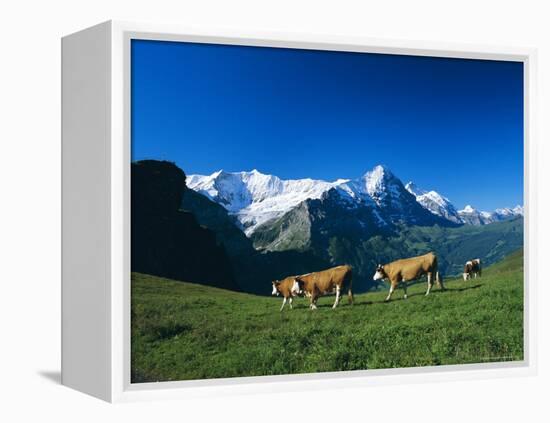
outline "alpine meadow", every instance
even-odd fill
[[[132,277],[132,381],[145,382],[299,373],[322,372],[523,360],[523,256],[520,250],[487,269],[482,279],[465,282],[461,279],[448,280],[445,292],[436,291],[424,299],[425,283],[416,284],[409,289],[409,299],[403,300],[399,292],[392,304],[384,302],[385,293],[375,292],[357,295],[355,304],[331,310],[332,301],[328,297],[323,299],[317,312],[310,312],[306,300],[298,300],[295,309],[278,313],[279,300],[135,273]]]
[[[523,69],[521,63],[493,61],[143,40],[132,40],[131,285],[131,383],[135,383],[522,361],[524,357],[524,282],[523,127]]]

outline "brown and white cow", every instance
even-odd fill
[[[438,269],[438,264],[436,255],[431,252],[424,255],[410,258],[402,259],[383,265],[379,264],[373,277],[373,281],[387,279],[390,283],[389,294],[384,301],[389,301],[395,289],[401,284],[404,291],[404,298],[407,299],[407,287],[406,283],[418,279],[424,275],[427,275],[428,287],[425,295],[429,294],[435,280],[440,289],[444,289],[442,281]]]
[[[478,257],[478,259],[473,259],[466,262],[464,267],[463,276],[464,281],[474,278],[481,277],[481,261]]]
[[[283,303],[280,309],[281,312],[288,300],[291,310],[293,307],[292,305],[293,297],[297,295],[291,291],[294,285],[296,276],[290,276],[278,281],[272,281],[272,295],[283,295]]]
[[[337,308],[341,297],[341,293],[347,289],[349,303],[353,304],[352,279],[352,268],[348,265],[341,265],[325,270],[295,277],[294,285],[292,291],[297,295],[305,295],[310,297],[310,307],[312,310],[317,308],[316,304],[319,297],[323,295],[334,293],[336,294],[336,298],[332,308]]]

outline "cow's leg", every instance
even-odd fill
[[[428,272],[427,275],[427,290],[425,295],[428,296],[433,285],[433,276],[432,272]]]
[[[395,288],[393,282],[392,282],[390,286],[389,292],[385,300],[386,302],[390,300]]]
[[[280,311],[282,311],[287,301],[287,299],[288,298],[284,297],[282,305],[280,309]]]
[[[402,281],[404,294],[403,298],[406,299],[407,299],[407,283],[404,281]]]
[[[340,298],[341,293],[340,292],[340,287],[338,284],[336,287],[336,298],[334,304],[332,308],[334,309],[338,306]]]
[[[289,297],[289,305],[290,309],[293,309],[293,304],[292,306],[293,302],[293,298],[291,297]]]
[[[315,304],[317,300],[316,298],[315,301],[311,301],[311,304],[308,306],[313,310],[317,310],[317,305]]]
[[[317,309],[316,303],[317,299],[317,298],[312,297],[312,299],[310,305],[311,310],[313,310]]]

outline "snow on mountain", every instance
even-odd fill
[[[189,175],[187,179],[188,187],[204,195],[225,207],[229,213],[235,215],[244,228],[246,234],[250,235],[260,225],[270,220],[281,216],[305,200],[310,199],[319,199],[330,190],[334,188],[340,199],[347,207],[371,206],[379,224],[384,226],[388,224],[377,209],[383,200],[389,199],[396,205],[402,205],[400,199],[404,190],[400,181],[385,166],[376,166],[372,171],[368,172],[361,178],[355,180],[341,179],[331,182],[310,179],[282,180],[275,176],[263,174],[255,170],[248,172],[231,172],[219,171],[207,176],[201,175]]]
[[[524,214],[524,209],[522,206],[518,205],[513,208],[502,208],[496,209],[493,213],[494,216],[497,216],[497,218],[504,218],[504,219],[513,217],[518,216],[523,216]]]
[[[459,215],[463,223],[476,226],[483,225],[490,223],[492,223],[491,214],[492,213],[480,211],[474,208],[470,205],[466,205],[464,209],[458,211],[458,215]]]
[[[399,178],[394,175],[389,168],[383,165],[377,165],[372,170],[367,172],[360,178],[353,183],[360,187],[361,191],[375,203],[376,207],[385,219],[391,222],[395,223],[399,221],[409,224],[434,224],[439,218],[430,213],[416,201],[416,197],[407,190]]]
[[[366,191],[373,200],[379,205],[381,205],[383,201],[388,200],[395,202],[399,201],[403,194],[403,186],[400,180],[394,176],[392,172],[385,166],[381,165],[377,165],[370,171],[365,174],[362,178]]]
[[[411,181],[404,186],[407,190],[416,197],[417,202],[421,204],[425,208],[434,214],[456,223],[463,223],[461,218],[450,200],[435,191],[428,191],[421,189]]]
[[[270,220],[280,217],[304,201],[325,198],[329,193],[336,193],[343,206],[354,208],[362,206],[371,207],[379,225],[401,220],[410,224],[425,224],[438,216],[454,223],[461,224],[482,225],[523,215],[523,207],[497,209],[493,212],[479,211],[468,205],[458,212],[449,200],[435,191],[422,190],[411,182],[404,185],[386,166],[378,165],[358,179],[339,179],[333,182],[310,179],[283,180],[273,175],[264,174],[254,169],[249,172],[226,172],[221,170],[210,175],[188,175],[187,186],[221,205],[240,222],[246,234],[251,235],[257,227]]]
[[[418,197],[427,194],[428,192],[424,190],[419,188],[414,182],[410,181],[404,187],[412,194],[416,197]]]
[[[491,213],[491,217],[493,221],[498,221],[505,220],[519,216],[524,216],[524,210],[522,206],[518,205],[513,208],[500,208]]]
[[[225,207],[229,213],[234,214],[243,226],[247,235],[253,232],[256,227],[267,221],[282,215],[306,199],[319,199],[322,194],[341,182],[332,183],[313,179],[283,180],[275,176],[263,174],[256,170],[248,172],[232,172],[218,171],[209,176],[197,175],[188,176],[187,183],[188,187],[204,195]]]
[[[519,216],[523,216],[523,207],[519,205],[513,208],[499,208],[492,212],[483,211],[479,211],[468,204],[463,210],[459,210],[458,213],[463,222],[463,223],[473,225],[483,225],[514,218]]]
[[[523,216],[523,207],[519,205],[513,208],[501,208],[491,212],[477,210],[468,204],[464,209],[457,211],[453,204],[445,197],[434,191],[428,191],[421,189],[411,181],[406,184],[406,189],[415,196],[418,202],[425,208],[437,215],[445,218],[456,223],[462,223],[472,225],[483,225],[495,222],[510,219],[519,216]]]
[[[520,205],[516,205],[512,210],[514,213],[515,214],[519,216],[519,215],[524,216],[524,207]]]

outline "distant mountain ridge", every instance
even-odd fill
[[[464,223],[471,225],[484,225],[496,222],[507,220],[524,215],[524,208],[519,205],[513,208],[499,208],[492,212],[480,211],[474,208],[470,205],[467,205],[463,210],[459,210],[458,213]]]
[[[482,225],[523,216],[523,207],[503,208],[491,212],[479,211],[470,206],[458,211],[449,199],[435,191],[427,191],[419,188],[411,181],[405,185],[385,165],[378,165],[357,179],[339,179],[333,182],[310,179],[283,180],[273,175],[264,174],[255,169],[249,172],[226,172],[221,170],[210,175],[188,175],[187,183],[190,188],[224,207],[231,215],[235,216],[247,236],[251,236],[257,229],[268,222],[273,222],[304,202],[310,200],[321,200],[327,196],[330,190],[336,194],[339,200],[346,208],[363,207],[370,208],[379,228],[390,226],[397,222],[404,222],[408,224],[453,224]],[[429,216],[423,211],[429,211]]]
[[[416,200],[425,208],[437,215],[445,218],[457,224],[465,223],[450,200],[435,191],[426,191],[419,188],[411,181],[405,186],[408,191],[415,196]]]
[[[371,273],[377,264],[434,251],[438,255],[440,271],[443,275],[460,274],[464,261],[479,256],[488,266],[523,245],[523,218],[516,215],[522,210],[502,209],[493,216],[494,224],[472,225],[458,224],[433,213],[416,198],[428,194],[411,184],[406,187],[387,167],[379,166],[355,180],[340,180],[332,183],[310,180],[284,181],[272,176],[251,172],[247,175],[219,173],[210,179],[188,177],[187,182],[192,185],[202,182],[203,189],[210,191],[209,196],[187,188],[185,173],[170,162],[143,161],[132,163],[132,271],[157,275],[230,289],[268,295],[271,280],[324,269],[344,262],[354,268],[354,285],[358,291],[375,288]],[[276,216],[252,223],[248,235],[243,230],[242,211],[247,208],[252,215],[259,210]]]

